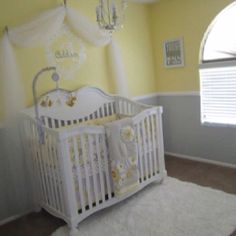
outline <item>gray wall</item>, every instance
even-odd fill
[[[229,163],[232,164],[236,164],[236,127],[227,127],[205,126],[201,125],[200,118],[200,96],[195,95],[188,96],[184,95],[172,96],[161,96],[154,98],[143,100],[145,103],[155,105],[156,104],[163,106],[164,111],[163,116],[163,123],[164,137],[165,151],[170,152],[187,155],[195,157],[199,157],[211,160]]]

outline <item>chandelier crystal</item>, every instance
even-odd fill
[[[100,29],[108,30],[108,31],[112,32],[117,29],[121,27],[124,19],[124,13],[127,7],[127,0],[99,0],[99,4],[96,8],[97,21]]]

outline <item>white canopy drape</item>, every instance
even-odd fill
[[[18,70],[15,58],[14,51],[8,37],[6,33],[5,33],[1,40],[0,45],[0,72],[1,84],[3,88],[2,90],[3,94],[3,103],[5,116],[6,120],[14,116],[17,111],[24,106],[24,95],[22,87],[22,85],[20,82]]]
[[[111,43],[111,36],[108,32],[99,30],[97,24],[89,21],[87,17],[83,16],[80,12],[69,7],[61,6],[43,13],[30,22],[18,27],[12,28],[5,32],[0,43],[0,69],[0,79],[2,80],[5,102],[4,111],[7,120],[9,115],[20,110],[24,104],[24,99],[22,87],[20,81],[20,74],[18,71],[14,56],[14,50],[12,50],[12,44],[22,47],[35,47],[45,45],[49,38],[57,32],[66,19],[66,21],[73,31],[82,39],[96,46],[105,46]],[[125,74],[119,49],[117,43],[113,40],[108,51],[109,53],[109,60],[111,63],[111,68],[114,80],[114,84],[116,85],[116,92],[124,96],[128,96],[128,91],[126,83]],[[153,3],[159,0],[128,0],[132,2],[143,3]],[[9,94],[16,94],[11,98],[11,102],[7,99]]]
[[[1,41],[0,54],[1,55],[0,66],[1,67],[0,76],[5,94],[17,94],[12,99],[11,104],[6,98],[5,113],[6,120],[8,119],[8,115],[23,108],[24,100],[24,96],[17,96],[20,94],[24,94],[22,88],[20,85],[20,73],[18,73],[14,56],[14,52],[12,49],[12,44],[22,47],[35,47],[44,45],[51,36],[57,32],[66,19],[68,23],[69,27],[71,27],[76,34],[84,40],[96,46],[104,46],[109,44],[111,40],[111,35],[107,32],[101,31],[95,23],[91,23],[87,18],[77,11],[69,7],[60,6],[55,9],[49,10],[43,13],[31,22],[18,27],[9,29],[7,33],[6,31]],[[122,61],[119,55],[113,55],[118,51],[110,50],[109,56],[111,61],[117,62],[122,65]],[[125,83],[124,74],[122,77],[121,82],[115,82],[119,87],[116,92],[120,93],[126,85]],[[119,80],[119,73],[114,77]],[[117,66],[112,66],[112,68],[117,68]],[[128,96],[123,93],[122,95]]]

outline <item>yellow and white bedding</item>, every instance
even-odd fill
[[[139,181],[138,158],[138,153],[135,140],[135,134],[134,125],[131,118],[126,118],[105,124],[109,154],[109,157],[111,161],[111,168],[114,191],[116,197],[121,197],[131,192],[139,186]]]
[[[80,189],[78,176],[77,172],[79,169],[82,177],[82,189],[83,189],[85,205],[88,205],[88,191],[91,195],[92,202],[95,202],[95,195],[94,190],[95,188],[93,178],[96,178],[97,182],[97,187],[99,199],[100,200],[102,199],[101,190],[101,185],[99,175],[99,170],[98,153],[96,153],[96,145],[94,142],[91,150],[93,150],[92,155],[92,163],[89,157],[89,146],[88,135],[86,134],[82,137],[84,137],[84,147],[82,147],[80,136],[77,137],[78,153],[78,158],[79,163],[76,163],[75,156],[75,152],[73,142],[71,138],[68,139],[69,144],[70,156],[72,164],[72,169],[74,178],[74,182],[76,191],[78,206],[81,207],[81,202],[79,189]],[[118,119],[119,118],[116,115],[110,116],[92,120],[87,121],[82,123],[84,125],[103,125],[107,123]],[[104,159],[105,152],[102,138],[106,138],[100,136],[98,140],[99,140],[99,146],[101,161],[101,168],[104,174],[105,172],[105,157]],[[89,177],[90,185],[90,190],[87,189],[86,182],[85,165],[87,169]],[[92,166],[93,161],[93,164],[95,168],[95,172],[96,176],[94,176]],[[105,193],[107,193],[107,185],[105,184]],[[104,183],[106,183],[105,175],[104,178]],[[112,183],[111,179],[109,183]]]
[[[72,138],[68,138],[70,157],[72,164],[72,169],[77,198],[78,206],[79,210],[81,208],[80,189],[79,183],[78,170],[80,171],[80,175],[82,178],[82,189],[83,189],[85,205],[88,205],[88,192],[90,192],[92,201],[95,202],[95,195],[94,190],[95,188],[93,178],[97,178],[97,188],[100,201],[102,199],[101,190],[101,185],[99,177],[99,172],[98,155],[96,152],[96,145],[94,142],[93,145],[92,162],[89,156],[89,148],[88,135],[84,133],[84,147],[82,147],[81,140],[80,136],[77,137],[78,155],[78,159],[76,162],[75,156],[75,152]],[[119,132],[121,135],[121,139],[128,141],[128,139],[132,139],[134,141],[132,145],[126,150],[131,149],[126,157],[126,160],[120,161],[116,160],[116,162],[113,157],[109,157],[109,165],[111,173],[111,177],[110,181],[112,189],[117,197],[121,196],[128,193],[134,189],[139,183],[139,174],[138,153],[136,153],[137,149],[134,145],[138,142],[134,127],[131,129],[133,130],[123,129],[123,132]],[[106,117],[87,121],[82,123],[84,125],[106,125],[115,122],[121,118],[116,115]],[[101,168],[104,174],[105,173],[104,146],[102,140],[102,136],[99,139],[99,145],[101,161]],[[148,142],[148,136],[146,135],[146,140],[141,140],[141,149],[144,150],[144,142],[147,147],[150,151],[152,147],[148,147],[148,143],[150,146],[152,142]],[[90,185],[90,191],[87,190],[86,182],[85,165],[87,169],[89,177]],[[148,128],[152,137],[153,127],[148,126],[146,121],[144,122],[145,128],[145,132],[147,135]],[[93,162],[95,169],[95,177],[92,170],[92,163]],[[140,126],[140,131],[141,139],[143,135],[143,131]],[[107,193],[107,187],[105,183],[105,193]],[[112,144],[109,145],[114,147],[114,139]],[[117,145],[121,142],[117,140]],[[105,175],[104,177],[104,182],[106,183]],[[74,125],[68,127],[75,127]],[[62,129],[67,128],[67,127],[63,127]],[[112,158],[113,158],[113,162],[111,163]]]

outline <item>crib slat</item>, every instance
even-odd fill
[[[61,121],[62,120],[58,119],[58,128],[61,128]]]
[[[56,120],[55,119],[51,119],[51,128],[55,129],[56,127]]]
[[[60,172],[62,171],[59,168],[59,162],[57,153],[56,149],[57,141],[55,137],[53,137],[52,140],[52,150],[53,162],[55,177],[56,195],[59,208],[57,209],[61,211],[61,212],[65,212],[65,208],[64,201],[62,194],[61,177]]]
[[[114,103],[110,103],[111,107],[111,114],[112,116],[115,112],[114,111]]]
[[[42,149],[38,148],[38,158],[39,168],[41,179],[42,186],[43,192],[43,197],[44,201],[42,202],[47,203],[48,199],[47,198],[47,193],[46,182],[44,172],[43,166],[41,158],[41,150]]]
[[[67,215],[72,219],[75,219],[78,215],[78,203],[76,198],[76,194],[74,180],[73,165],[72,165],[70,152],[69,145],[69,139],[61,136],[57,146],[59,162],[62,169],[61,174],[62,176],[61,181],[62,179],[62,184],[64,201],[66,205],[66,212],[63,213]]]
[[[132,113],[131,108],[131,104],[129,103],[127,103],[128,109],[128,115],[131,115]]]
[[[44,117],[45,119],[45,125],[48,129],[49,127],[49,118],[48,117]]]
[[[108,108],[108,116],[111,116],[112,114],[111,107],[111,103],[109,103],[107,104]]]
[[[37,142],[36,131],[35,127],[32,122],[27,122],[27,127],[28,131],[25,131],[28,133],[27,137],[30,133],[32,136],[32,138],[26,137],[29,138],[30,145],[27,144],[27,149],[31,152],[29,156],[29,160],[30,158],[34,168],[33,170],[35,173],[37,177],[36,178],[36,184],[38,184],[39,188],[42,191],[37,191],[39,195],[35,197],[39,198],[40,203],[42,203],[43,199],[44,199],[42,182],[41,178],[40,167],[38,162],[38,158],[36,149],[36,145],[35,142]],[[34,192],[36,188],[34,185]],[[33,174],[32,176],[34,176]]]
[[[147,180],[148,177],[148,171],[147,156],[147,152],[146,137],[146,133],[144,120],[142,120],[142,133],[143,147],[144,151],[143,149],[144,154],[143,157],[144,157],[145,169],[145,176]]]
[[[48,141],[49,141],[48,138],[48,134],[47,133],[47,137],[44,138],[46,139],[47,138],[48,139],[46,140],[44,141],[46,142],[42,145],[43,153],[43,163],[45,174],[46,180],[46,184],[48,191],[48,196],[47,194],[48,200],[49,205],[53,205],[52,192],[52,188],[50,174],[50,163],[49,161],[50,159],[48,151]]]
[[[45,146],[47,153],[47,163],[48,173],[48,177],[50,185],[49,184],[50,189],[50,193],[51,205],[52,206],[55,208],[56,208],[56,200],[54,186],[53,169],[52,158],[50,148],[51,150],[51,134],[48,134],[48,140],[46,144],[45,142],[46,148]]]
[[[50,134],[48,138],[48,150],[49,154],[50,176],[52,187],[52,195],[54,208],[58,210],[59,207],[58,196],[56,185],[55,167],[55,166],[53,158],[54,159],[52,148],[53,148],[52,135]]]
[[[157,141],[158,151],[157,149],[158,155],[158,165],[161,177],[162,176],[164,176],[165,165],[164,160],[164,151],[163,136],[162,120],[162,116],[160,112],[157,116],[156,123],[156,127]]]
[[[141,129],[140,131],[141,126],[142,125],[138,123],[137,126],[137,133],[138,145],[137,143],[139,154],[139,158],[140,170],[140,174],[141,182],[143,182],[144,178],[144,174],[143,161],[144,159],[143,158],[144,152],[142,152],[142,143],[140,135]]]
[[[83,178],[81,172],[82,174],[82,170],[79,157],[78,148],[78,142],[77,137],[73,137],[73,147],[75,156],[76,170],[78,175],[79,189],[80,203],[82,211],[83,212],[85,212],[85,206],[84,191],[83,182]],[[81,138],[79,135],[80,139],[80,143],[81,142]]]
[[[125,100],[123,100],[123,110],[125,115],[127,115],[127,104]]]
[[[47,179],[45,175],[45,171],[43,157],[43,155],[42,144],[41,147],[39,143],[37,144],[38,148],[38,156],[40,168],[41,175],[41,179],[43,184],[44,194],[44,201],[45,203],[49,203],[48,198],[48,192],[47,183]],[[35,141],[36,142],[38,142],[38,136],[37,138]],[[37,137],[38,135],[38,133],[36,133]]]
[[[120,99],[119,102],[119,112],[120,114],[124,114],[123,103],[122,99]]]
[[[50,142],[49,151],[51,166],[51,176],[53,187],[53,196],[55,200],[55,203],[56,209],[60,210],[59,209],[59,204],[58,195],[59,197],[57,186],[56,169],[55,161],[54,158],[53,149],[54,147],[53,136],[54,135],[50,134]]]
[[[111,197],[111,191],[110,178],[110,174],[108,164],[108,154],[106,145],[105,140],[105,134],[103,134],[101,135],[102,139],[102,142],[104,155],[103,158],[104,156],[105,169],[105,173],[107,186],[108,196],[109,200]]]
[[[150,174],[150,178],[153,174],[153,160],[152,162],[153,158],[153,151],[151,145],[151,135],[150,130],[151,132],[150,127],[150,117],[148,117],[150,116],[146,117],[147,127],[147,136],[148,140],[147,144],[148,148],[149,166],[150,170],[149,168]]]
[[[101,109],[101,117],[104,117],[105,115],[104,106],[102,106]]]
[[[96,202],[96,206],[100,205],[99,204],[98,188],[97,173],[96,173],[94,160],[93,158],[94,152],[93,148],[94,149],[93,141],[94,137],[93,138],[90,134],[89,137],[89,150],[90,162],[92,166],[92,168],[93,176],[92,174],[94,189],[94,193]]]
[[[82,154],[84,165],[85,170],[86,184],[86,190],[88,198],[89,207],[91,210],[92,206],[91,191],[91,189],[89,175],[87,163],[86,156],[86,149],[85,142],[88,142],[85,139],[84,135],[81,135],[82,151],[83,154]],[[87,144],[88,146],[88,143]]]
[[[104,179],[102,167],[101,156],[101,152],[100,145],[99,141],[100,135],[96,135],[96,152],[98,156],[99,173],[99,178],[101,187],[101,191],[102,197],[103,202],[105,202],[105,194]]]
[[[46,174],[47,181],[48,193],[48,197],[50,206],[53,206],[53,195],[52,190],[51,177],[50,160],[50,156],[48,152],[49,150],[48,151],[48,146],[50,141],[49,140],[49,136],[47,133],[47,140],[45,141],[44,148],[44,163],[46,171],[45,176]]]
[[[104,105],[104,112],[105,116],[108,116],[109,111],[108,108],[108,104],[106,102]]]
[[[29,122],[29,133],[33,135],[33,138],[30,138],[30,145],[29,149],[32,150],[32,148],[34,153],[31,154],[31,157],[33,157],[37,164],[38,168],[39,180],[41,184],[42,190],[42,198],[41,200],[45,202],[47,200],[46,197],[46,190],[44,178],[41,161],[41,157],[39,153],[40,151],[40,149],[38,147],[38,136],[37,129],[34,123],[33,122]],[[37,141],[37,145],[36,143]]]
[[[119,104],[117,100],[118,100],[117,97],[114,103],[113,101],[113,106],[114,114],[118,114],[119,112]]]
[[[152,137],[152,142],[154,157],[154,171],[156,176],[158,169],[157,162],[157,158],[156,145],[156,141],[155,126],[155,120],[156,116],[154,115],[151,116],[151,117]]]
[[[124,108],[124,102],[122,98],[120,102],[121,102],[121,104],[120,109],[121,107],[121,113],[124,114],[125,113]]]

